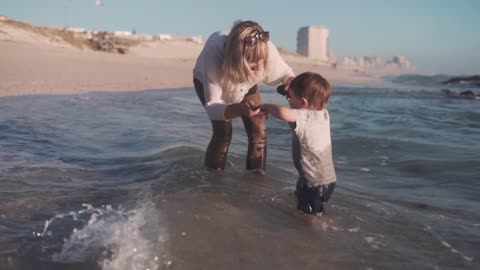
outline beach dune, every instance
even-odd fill
[[[72,94],[99,91],[115,92],[192,87],[192,71],[197,57],[204,45],[186,39],[157,41],[144,41],[129,47],[127,54],[118,54],[96,51],[86,48],[77,48],[58,38],[52,38],[29,28],[14,26],[2,21],[0,25],[0,96],[9,96],[39,94]],[[317,71],[333,83],[370,83],[379,81],[377,77],[346,70],[332,70],[329,65],[316,62],[296,54],[281,50],[282,55],[288,64],[298,73],[305,71]]]

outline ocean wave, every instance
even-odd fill
[[[406,74],[402,75],[396,76],[387,76],[383,78],[386,80],[398,84],[408,85],[415,86],[427,86],[446,87],[463,88],[467,87],[474,88],[480,88],[480,76],[454,76],[441,74],[437,75]]]

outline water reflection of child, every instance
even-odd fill
[[[263,104],[259,107],[264,112],[289,123],[292,129],[292,157],[299,176],[296,187],[296,196],[298,200],[298,209],[308,214],[322,216],[325,212],[325,204],[333,193],[336,181],[336,176],[332,156],[329,113],[325,107],[331,94],[330,86],[327,80],[317,73],[306,72],[299,75],[292,80],[286,93],[285,93],[291,109],[279,104]]]

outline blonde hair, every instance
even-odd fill
[[[331,88],[329,82],[323,77],[320,74],[312,72],[304,72],[294,78],[291,82],[289,86],[289,91],[293,91],[298,98],[304,98],[308,101],[309,107],[318,110],[324,109],[331,95]]]
[[[225,56],[221,71],[222,75],[222,84],[226,89],[230,89],[235,85],[246,82],[252,84],[264,78],[266,73],[268,52],[268,46],[267,42],[257,41],[256,45],[252,46],[248,46],[245,42],[246,38],[260,33],[264,31],[262,27],[258,23],[251,21],[243,21],[234,25],[227,37],[225,48]],[[249,64],[258,62],[263,59],[263,64],[259,71],[254,71],[251,69]]]

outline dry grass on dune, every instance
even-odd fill
[[[82,49],[85,48],[93,49],[92,44],[87,40],[81,37],[77,37],[74,33],[66,31],[62,29],[57,29],[48,27],[36,26],[26,23],[18,21],[12,20],[8,20],[1,22],[8,26],[28,31],[46,38],[53,42],[64,42],[76,48]]]
[[[86,34],[78,34],[62,29],[47,27],[40,26],[36,26],[23,22],[8,19],[0,22],[0,27],[2,23],[7,26],[12,27],[23,30],[42,36],[46,38],[52,42],[63,42],[71,46],[79,49],[83,49],[85,48],[93,50],[100,50],[100,46],[96,42],[94,39],[88,39]],[[141,41],[109,36],[110,41],[117,46],[122,47],[129,47],[138,45]],[[0,33],[9,34],[5,32],[0,29]]]

